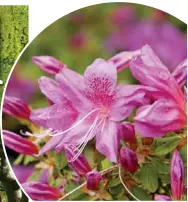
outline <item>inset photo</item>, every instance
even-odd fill
[[[5,87],[2,109],[2,138],[10,164],[19,183],[24,191],[32,200],[39,201],[93,201],[97,200],[116,201],[162,201],[187,200],[187,115],[186,111],[187,101],[187,25],[182,21],[163,11],[142,5],[129,3],[105,3],[87,7],[73,12],[59,19],[42,31],[27,47],[19,59],[13,70]]]
[[[4,91],[4,86],[6,82],[11,69],[16,59],[21,51],[28,42],[28,6],[24,5],[15,6],[5,5],[0,5],[0,100],[2,99],[3,89]],[[3,149],[1,138],[0,139],[0,202],[28,202],[28,199],[22,191],[13,174],[8,163],[5,155]]]

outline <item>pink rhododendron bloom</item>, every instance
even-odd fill
[[[107,62],[102,59],[96,59],[86,70],[83,76],[65,67],[55,76],[55,80],[45,77],[41,77],[39,80],[40,89],[45,96],[54,103],[52,106],[45,108],[32,111],[30,118],[35,123],[49,129],[43,135],[51,135],[52,137],[50,141],[40,150],[40,155],[51,149],[55,148],[57,152],[62,150],[65,144],[70,144],[77,146],[78,152],[72,159],[73,162],[81,153],[89,140],[96,136],[96,146],[97,150],[107,157],[111,162],[117,162],[117,154],[119,143],[119,137],[118,132],[119,122],[129,116],[135,106],[139,106],[148,103],[149,99],[146,95],[146,91],[152,92],[152,88],[136,85],[129,86],[123,85],[117,85],[117,70],[113,62]]]
[[[184,192],[184,180],[185,176],[184,172],[184,165],[181,157],[178,151],[179,150],[175,150],[172,156],[171,163],[171,184],[172,196],[174,200],[181,200]]]
[[[179,85],[178,79],[179,77],[174,78],[173,74],[170,73],[168,69],[159,59],[154,53],[150,47],[146,45],[142,49],[141,55],[137,57],[131,61],[130,66],[132,72],[135,78],[143,85],[152,87],[156,89],[155,93],[152,95],[150,94],[154,101],[154,104],[147,105],[140,107],[134,119],[135,123],[135,130],[140,134],[147,137],[154,137],[161,136],[169,132],[178,131],[186,126],[186,101],[182,91],[181,87],[186,82],[186,79],[182,79],[181,80],[181,86]],[[182,68],[182,71],[186,71],[186,69],[187,68]],[[182,78],[182,74],[187,74],[185,72],[180,75],[181,79]],[[181,65],[186,66],[184,61]]]
[[[152,20],[142,20],[135,22],[131,23],[116,31],[105,41],[105,49],[113,53],[117,51],[133,51],[139,49],[146,44],[150,45],[151,47],[156,53],[165,65],[167,65],[168,69],[172,70],[186,57],[187,53],[186,38],[184,34],[170,22],[164,20],[159,22]],[[171,51],[175,49],[177,51]]]
[[[14,97],[8,96],[5,95],[3,106],[3,112],[14,117],[25,119],[29,119],[29,118],[31,111],[28,105],[18,98]]]
[[[16,152],[21,153],[19,154],[31,155],[36,154],[38,151],[37,146],[33,143],[27,139],[22,137],[19,135],[15,133],[5,130],[3,130],[3,138],[5,146],[11,149]]]
[[[26,192],[31,198],[31,199],[39,201],[52,201],[56,200],[61,197],[61,192],[56,188],[50,186],[44,183],[40,182],[26,182],[28,183],[23,183],[22,186],[23,188]]]
[[[59,61],[55,58],[51,56],[34,56],[33,58],[32,56],[32,61],[43,70],[48,73],[54,75],[58,73],[65,65]]]

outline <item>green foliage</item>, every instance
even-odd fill
[[[155,140],[155,146],[154,150],[156,155],[165,155],[169,153],[177,147],[181,139],[180,137],[175,134],[172,134],[172,135],[168,137],[167,135],[167,137],[157,138]]]
[[[18,55],[27,43],[28,41],[28,6],[0,6],[0,79],[4,81],[4,83],[5,83],[9,73]],[[0,89],[0,98],[1,98],[3,90],[3,86],[1,84]]]
[[[141,169],[140,174],[140,179],[145,189],[146,189],[152,193],[156,192],[156,191],[158,188],[158,175],[156,170],[154,166],[150,164],[144,164]]]

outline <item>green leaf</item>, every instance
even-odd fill
[[[133,195],[134,195],[140,200],[152,201],[151,200],[151,199],[147,193],[146,190],[145,190],[140,187],[134,187],[132,190]]]
[[[38,160],[34,157],[29,155],[26,155],[24,158],[24,162],[23,163],[24,165],[28,165],[29,163],[37,161]]]
[[[122,185],[120,183],[119,185],[112,187],[109,188],[109,192],[113,195],[116,195],[121,193],[124,192],[124,189]]]
[[[29,178],[28,181],[39,181],[42,173],[42,170],[36,169]]]
[[[101,163],[102,167],[102,171],[103,170],[112,166],[113,166],[113,163],[108,160],[109,159],[104,159]]]
[[[93,167],[95,166],[95,161],[94,163],[95,155],[94,157],[95,152],[94,154],[94,149],[90,146],[91,147],[86,147],[84,150],[84,155],[86,156],[90,166]]]
[[[165,175],[160,175],[160,178],[162,182],[166,184],[170,184],[170,174],[163,174]]]
[[[55,161],[56,167],[60,170],[66,167],[68,163],[66,159],[65,154],[64,152],[60,152],[56,154],[55,157]]]
[[[15,165],[17,165],[21,164],[22,160],[23,162],[24,157],[23,153],[22,155],[21,153],[14,162]]]
[[[119,178],[113,178],[115,179],[111,179],[108,183],[107,186],[108,188],[115,187],[120,184],[121,184],[121,182]]]
[[[158,175],[154,166],[149,164],[144,164],[141,169],[140,174],[140,179],[144,187],[144,188],[153,193],[158,189]]]
[[[161,138],[159,138],[155,139],[155,154],[158,155],[165,155],[169,153],[177,147],[180,141],[180,137],[176,135],[176,136]]]
[[[158,174],[169,174],[170,172],[170,163],[162,163],[164,162],[160,159],[155,160],[157,159],[153,159],[151,158],[153,165],[155,168]]]
[[[186,164],[187,162],[187,145],[186,143],[180,151],[180,154],[184,163]]]
[[[81,192],[80,188],[79,190],[78,190],[73,193],[68,197],[70,201],[71,200],[83,200],[86,196],[87,198],[87,194]],[[67,182],[65,187],[66,193],[67,193],[73,190],[79,186],[78,184],[71,180],[70,180],[68,181]]]

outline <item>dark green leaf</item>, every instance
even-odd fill
[[[117,185],[121,184],[120,179],[118,178],[114,178],[116,179],[112,179],[108,182],[107,186],[108,188],[117,186]]]
[[[180,154],[184,163],[186,164],[187,162],[187,145],[186,143],[180,151]]]
[[[157,190],[158,186],[158,175],[154,166],[149,164],[144,164],[141,169],[140,174],[140,179],[144,187],[144,188],[153,193]]]
[[[133,195],[134,195],[140,200],[152,201],[151,200],[151,199],[147,193],[146,190],[145,190],[140,187],[134,187],[132,190]]]
[[[178,145],[180,141],[180,137],[176,135],[176,136],[161,138],[157,138],[155,141],[155,154],[158,155],[165,155],[169,153],[178,146]]]
[[[57,153],[55,156],[55,161],[56,167],[60,170],[66,167],[67,166],[67,162],[64,152],[59,152],[61,153]]]

